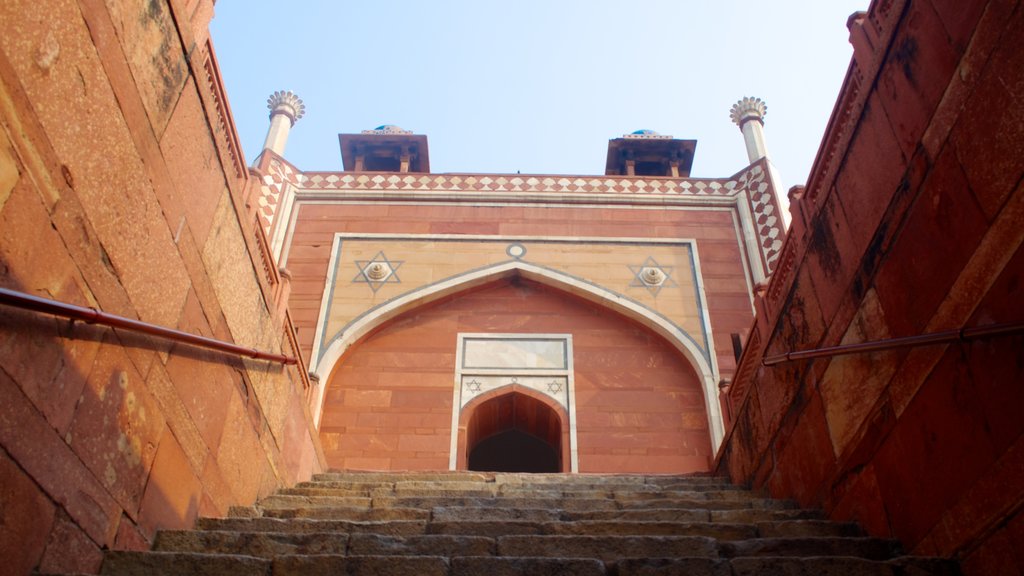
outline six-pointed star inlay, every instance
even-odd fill
[[[633,287],[641,287],[647,289],[650,294],[656,297],[663,287],[679,286],[672,277],[675,267],[661,265],[652,257],[647,257],[643,264],[638,266],[630,265],[628,266],[633,273],[634,277],[628,286]]]
[[[398,269],[405,261],[394,261],[390,260],[384,255],[383,251],[379,251],[371,260],[356,260],[356,265],[358,269],[358,273],[352,280],[353,283],[367,283],[374,293],[383,285],[387,283],[402,283],[397,274]]]

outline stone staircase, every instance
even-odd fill
[[[892,576],[957,575],[958,567],[950,561],[903,557],[895,541],[864,537],[857,525],[825,521],[818,512],[798,509],[786,502],[764,499],[710,476],[623,476],[443,473],[329,473],[267,498],[254,507],[233,509],[229,518],[199,520],[197,530],[159,532],[151,552],[112,551],[107,554],[101,572],[107,575],[380,575],[411,576],[600,575],[803,576],[820,575]]]

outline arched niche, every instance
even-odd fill
[[[520,261],[509,261],[473,271],[407,292],[374,308],[351,322],[332,337],[315,365],[314,374],[325,385],[339,361],[348,348],[390,320],[415,309],[467,290],[500,280],[520,277],[560,290],[609,309],[641,324],[666,340],[690,362],[701,381],[713,449],[718,449],[724,434],[724,426],[717,388],[717,372],[714,366],[714,354],[706,353],[692,336],[660,314],[625,296],[556,270]],[[318,426],[323,406],[323,398],[325,387],[321,385],[314,411],[314,417]],[[713,341],[709,325],[705,324],[707,342]]]
[[[489,392],[474,399],[463,408],[459,418],[457,450],[457,469],[464,470],[511,472],[569,472],[571,450],[568,417],[564,409],[550,398],[522,386],[510,385]]]

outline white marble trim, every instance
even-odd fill
[[[501,278],[519,274],[528,279],[561,289],[587,300],[613,309],[649,328],[667,340],[691,362],[702,382],[708,406],[709,428],[715,445],[711,448],[716,450],[724,432],[724,424],[719,403],[709,399],[718,399],[718,375],[714,362],[707,360],[715,355],[709,341],[708,359],[689,335],[660,315],[626,297],[553,270],[520,261],[500,263],[409,292],[390,301],[352,322],[335,337],[316,363],[315,374],[326,384],[334,367],[347,348],[378,326],[406,311],[437,300],[451,294]],[[322,398],[317,405],[317,414],[322,410]],[[321,309],[321,322],[325,316],[325,310]]]

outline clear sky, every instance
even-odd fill
[[[361,0],[223,0],[217,4],[211,32],[244,152],[250,161],[260,152],[268,125],[266,99],[274,90],[294,90],[306,103],[306,115],[293,129],[284,155],[301,170],[342,170],[337,136],[391,123],[428,136],[432,172],[477,172],[563,174],[603,174],[608,139],[642,128],[698,141],[692,173],[696,177],[726,177],[748,165],[741,131],[729,120],[729,107],[743,96],[761,97],[768,105],[765,130],[769,152],[786,187],[805,182],[852,55],[845,24],[850,13],[867,8],[869,0],[506,0]]]

